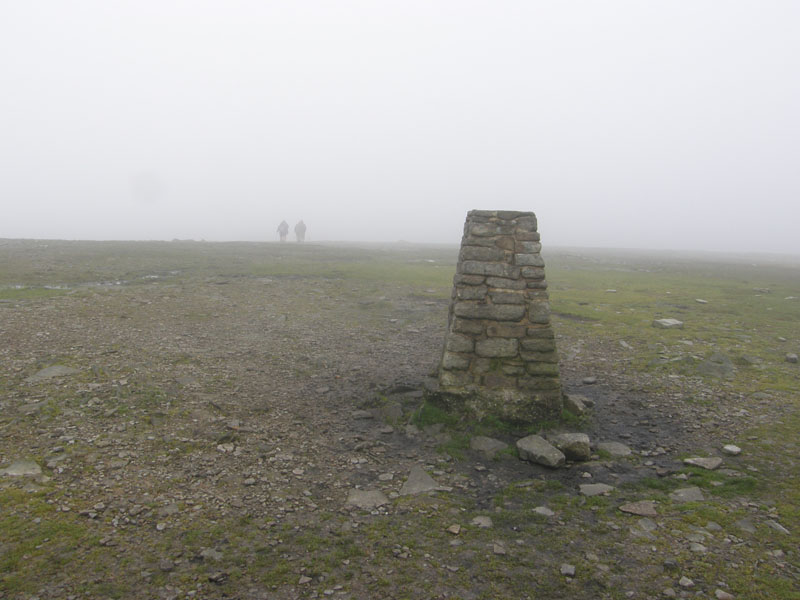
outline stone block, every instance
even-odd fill
[[[470,363],[470,358],[452,352],[446,351],[443,356],[442,361],[442,368],[449,370],[464,370],[468,368]]]
[[[528,288],[528,283],[523,279],[513,279],[497,277],[485,277],[485,283],[491,288],[503,289],[522,290]]]
[[[518,279],[520,275],[520,271],[519,267],[507,264],[503,264],[494,262],[472,261],[465,261],[460,264],[461,274],[492,276]]]
[[[523,350],[533,352],[554,352],[556,348],[555,341],[552,337],[550,338],[530,338],[521,340],[520,344]]]
[[[488,358],[483,358],[477,357],[472,360],[472,365],[471,369],[475,374],[480,375],[489,372],[492,368],[492,360]]]
[[[447,338],[446,349],[451,352],[470,353],[474,351],[474,340],[468,336],[456,334],[452,334]]]
[[[486,335],[489,337],[520,338],[525,337],[527,328],[524,324],[520,325],[516,325],[500,323],[491,323],[486,326]]]
[[[528,280],[527,285],[528,288],[541,289],[547,289],[548,285],[546,281],[543,280],[537,281]]]
[[[536,217],[532,214],[529,215],[521,216],[516,219],[517,231],[518,234],[524,232],[537,232],[537,221]]]
[[[541,327],[527,327],[527,337],[531,338],[544,339],[554,339],[554,333],[552,328],[540,326]]]
[[[516,240],[523,241],[540,241],[540,235],[538,232],[534,232],[518,231],[514,236]]]
[[[488,291],[488,287],[484,285],[479,286],[466,286],[458,287],[456,291],[456,297],[460,300],[481,300],[485,299]]]
[[[514,255],[514,264],[521,266],[544,267],[544,262],[539,254],[523,254],[519,253]]]
[[[515,377],[521,375],[525,375],[525,369],[523,366],[513,365],[507,364],[502,367],[502,371],[504,375]]]
[[[481,380],[482,385],[489,388],[512,388],[516,387],[517,382],[515,377],[504,376],[496,373],[486,373]]]
[[[460,260],[465,261],[503,261],[505,257],[505,251],[496,247],[470,246],[465,246],[461,248],[460,255]]]
[[[522,268],[520,273],[523,278],[531,280],[543,280],[545,277],[545,272],[543,267],[526,266]]]
[[[557,376],[559,372],[557,363],[541,363],[531,362],[526,364],[526,370],[529,375],[536,376]]]
[[[484,276],[478,275],[472,275],[456,274],[454,277],[454,285],[468,285],[472,286],[481,285],[485,283],[486,279]]]
[[[535,219],[534,213],[530,211],[512,211],[502,210],[500,211],[496,211],[496,216],[501,219],[506,220],[513,220],[517,219],[518,224],[521,219]]]
[[[517,355],[518,349],[518,340],[511,338],[489,338],[475,342],[475,353],[480,357],[490,358],[513,357]]]
[[[473,302],[456,302],[454,309],[454,314],[458,317],[469,319],[483,319],[501,321],[520,321],[525,315],[525,305],[498,305],[480,304]]]
[[[521,351],[520,356],[526,363],[530,362],[553,363],[558,363],[558,356],[556,352],[552,351],[533,352],[527,351]]]
[[[546,324],[550,323],[550,310],[549,303],[545,301],[539,301],[535,302],[530,302],[528,309],[528,318],[531,323]]]
[[[683,329],[684,325],[682,321],[672,318],[666,318],[662,319],[657,319],[653,321],[652,326],[657,328],[672,329]]]
[[[528,289],[526,295],[527,298],[531,300],[549,300],[549,294],[545,290],[537,289]]]
[[[560,393],[560,381],[558,377],[558,369],[556,368],[554,372],[549,375],[537,374],[535,376],[519,377],[517,381],[519,387],[529,391]],[[542,365],[545,366],[558,367],[555,365]],[[559,396],[558,401],[561,402],[560,394]]]
[[[515,243],[513,238],[505,236],[498,238],[493,242],[495,246],[504,250],[513,252],[515,249]]]
[[[453,332],[466,334],[479,335],[484,333],[485,325],[484,323],[478,320],[464,320],[458,319],[453,323],[452,330]]]
[[[487,221],[491,218],[497,218],[497,211],[491,210],[485,210],[475,209],[468,212],[468,220],[474,221],[478,219],[486,219]]]
[[[540,254],[542,246],[540,242],[526,241],[518,241],[515,245],[515,249],[517,253],[534,254]]]
[[[587,461],[591,458],[590,439],[585,433],[561,433],[549,437],[549,441],[565,455],[568,460],[579,461]]]
[[[526,297],[521,293],[512,291],[493,291],[488,294],[494,304],[526,304]]]
[[[521,459],[554,468],[564,465],[566,461],[565,455],[559,450],[540,436],[536,435],[531,435],[517,441],[516,445]]]
[[[463,370],[459,371],[442,370],[439,375],[440,385],[451,388],[457,388],[465,386],[472,383],[472,378],[468,372]]]
[[[472,236],[481,237],[494,236],[499,233],[497,226],[489,223],[473,223],[468,226],[466,235],[471,237]]]

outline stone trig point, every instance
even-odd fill
[[[536,215],[530,212],[472,210],[467,216],[454,283],[444,350],[439,371],[439,397],[451,408],[465,410],[480,418],[492,416],[508,420],[528,423],[545,419],[557,419],[561,416],[562,396],[554,336],[550,323],[550,311]]]

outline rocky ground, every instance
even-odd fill
[[[442,416],[423,402],[439,357],[448,306],[447,285],[429,288],[359,279],[174,272],[140,276],[137,280],[77,286],[57,295],[3,300],[0,307],[0,519],[7,534],[0,541],[0,598],[424,598],[767,598],[759,576],[783,581],[779,590],[798,590],[798,551],[783,508],[754,495],[765,466],[747,450],[759,436],[751,428],[797,412],[778,390],[753,397],[719,381],[634,370],[624,344],[575,334],[563,317],[555,316],[564,388],[593,404],[585,415],[549,425],[545,436],[564,431],[587,433],[592,444],[591,457],[553,469],[519,459],[514,443],[529,432],[480,428]],[[684,464],[686,457],[719,457],[713,470]],[[485,449],[483,436],[509,445]],[[725,444],[738,444],[743,452],[721,451]],[[688,390],[699,402],[686,404]]]

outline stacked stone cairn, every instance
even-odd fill
[[[439,373],[439,397],[454,409],[466,410],[479,418],[491,416],[512,421],[528,423],[561,417],[562,395],[554,336],[550,323],[550,311],[536,215],[531,212],[472,210],[467,215],[454,284],[446,337]]]

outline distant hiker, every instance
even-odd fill
[[[279,233],[281,242],[285,242],[289,231],[289,225],[284,219],[277,228],[277,232]]]
[[[301,219],[296,225],[294,229],[296,236],[297,242],[301,243],[305,241],[306,226]]]

